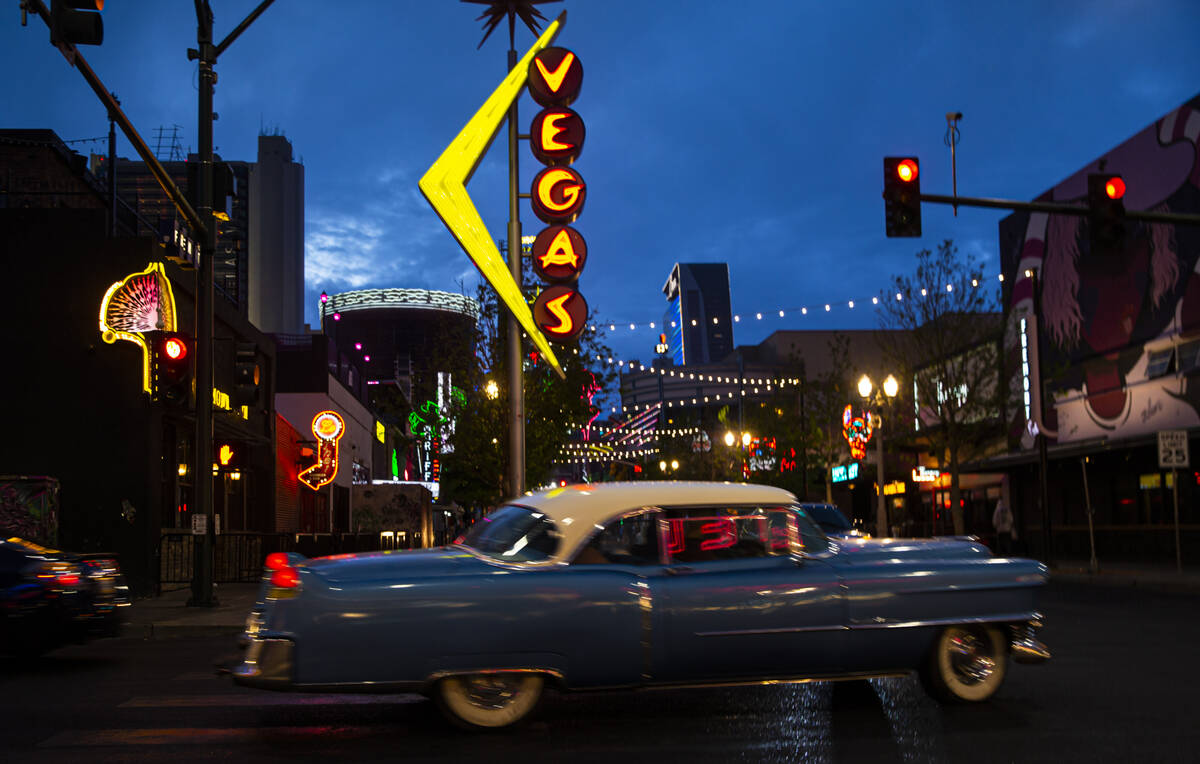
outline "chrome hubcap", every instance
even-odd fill
[[[520,691],[521,678],[516,676],[496,675],[476,675],[464,679],[467,700],[476,707],[495,710],[505,708],[515,700]]]
[[[949,648],[951,669],[963,684],[973,685],[987,680],[996,671],[996,660],[990,655],[989,643],[974,632],[960,631],[951,636]]]

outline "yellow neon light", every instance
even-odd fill
[[[131,274],[110,286],[102,299],[99,312],[99,326],[103,340],[110,345],[119,340],[133,342],[141,348],[143,361],[143,389],[147,394],[152,392],[150,374],[150,347],[144,333],[151,331],[177,331],[176,307],[171,286],[162,263],[150,263],[145,270]],[[153,283],[153,289],[148,288]]]
[[[510,105],[519,95],[527,80],[530,59],[551,44],[565,23],[565,11],[552,23],[453,140],[420,180],[419,188],[448,229],[516,318],[548,363],[565,379],[565,374],[548,342],[534,320],[530,309],[465,188],[467,183],[506,117]]]
[[[541,175],[537,188],[538,199],[547,209],[557,212],[561,212],[569,209],[574,206],[579,197],[582,188],[582,184],[572,182],[575,176],[569,171],[564,169],[552,169]],[[550,192],[560,183],[571,182],[563,187],[563,193],[564,201],[560,203],[554,201]]]
[[[574,325],[572,318],[562,305],[576,293],[568,292],[558,298],[547,301],[546,306],[547,310],[559,320],[560,324],[555,327],[546,327],[547,331],[557,334],[568,335],[572,332]]]
[[[385,437],[386,433],[385,428],[382,422],[376,420],[375,425],[375,435],[377,439],[380,443],[385,443]]]
[[[553,265],[569,265],[573,267],[578,267],[578,256],[574,250],[566,228],[557,232],[546,253],[539,258],[543,268]]]
[[[543,120],[541,128],[541,145],[544,150],[548,151],[572,148],[574,144],[566,143],[557,140],[557,136],[567,131],[568,128],[557,125],[558,121],[569,118],[569,114],[560,112],[549,115]]]
[[[560,88],[565,77],[575,59],[574,52],[568,52],[553,72],[547,70],[542,60],[537,58],[536,63],[539,71],[552,91],[557,93]]]

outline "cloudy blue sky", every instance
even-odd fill
[[[886,154],[919,155],[925,193],[951,193],[945,113],[962,112],[957,189],[964,195],[1030,199],[1200,91],[1200,3],[1190,0],[1020,0],[1004,3],[778,0],[738,3],[709,0],[568,0],[541,6],[549,19],[566,9],[569,17],[557,44],[574,49],[586,67],[582,93],[574,107],[587,123],[587,142],[576,166],[588,183],[588,203],[576,226],[588,241],[590,257],[580,287],[595,311],[620,327],[610,342],[624,358],[649,358],[663,310],[662,286],[674,262],[728,262],[735,313],[789,311],[785,317],[737,325],[736,343],[755,343],[778,328],[858,328],[876,325],[869,310],[844,308],[847,300],[877,294],[893,274],[910,269],[916,249],[950,237],[998,274],[997,225],[1001,211],[925,205],[922,240],[885,238],[881,159]],[[448,0],[278,0],[218,61],[216,144],[224,158],[253,161],[260,130],[286,134],[306,169],[306,319],[316,324],[316,294],[368,287],[415,287],[472,292],[479,276],[417,190],[417,180],[503,77],[508,35],[499,31],[478,51],[480,6]],[[184,54],[196,41],[192,1],[115,0],[104,11],[105,43],[84,54],[149,142],[159,126],[180,125],[183,147],[196,150],[196,67]],[[105,110],[82,79],[51,46],[40,20],[22,28],[16,0],[0,15],[0,127],[53,129],[67,141],[107,135]],[[502,239],[507,218],[505,155],[498,140],[468,187],[495,237]],[[212,0],[218,41],[258,4],[254,0]],[[540,166],[523,148],[521,171],[525,186]],[[527,234],[542,227],[525,205],[522,217]],[[521,98],[522,133],[537,108]],[[524,53],[534,36],[519,28],[516,47]],[[102,143],[76,143],[78,151],[104,151]],[[799,307],[837,305],[801,317]],[[136,156],[122,136],[118,154]]]

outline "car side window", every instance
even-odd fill
[[[657,512],[646,511],[612,521],[597,533],[572,561],[572,565],[603,564],[651,565],[660,563]]]
[[[795,517],[800,540],[804,551],[812,554],[827,551],[829,543],[828,538],[815,522],[801,509],[792,513]]]
[[[786,554],[798,544],[794,514],[781,508],[745,507],[688,507],[668,509],[665,514],[666,536],[670,561],[674,563],[691,563],[733,559],[760,558]]]

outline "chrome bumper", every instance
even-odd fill
[[[251,638],[242,661],[231,673],[235,683],[263,689],[284,690],[293,688],[294,654],[294,644],[290,639],[267,638]]]
[[[1025,664],[1032,664],[1043,663],[1051,657],[1050,652],[1046,646],[1035,637],[1036,630],[1042,626],[1041,621],[1033,620],[1023,624],[1013,627],[1013,635],[1010,644],[1010,652],[1015,662]]]

